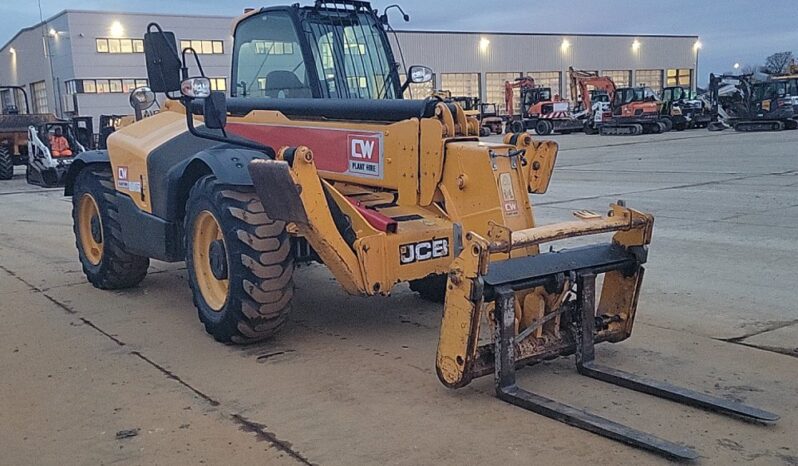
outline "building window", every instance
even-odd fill
[[[188,48],[192,48],[198,54],[224,54],[224,42],[220,40],[180,40],[180,47],[182,51]]]
[[[450,91],[452,96],[480,97],[479,86],[479,73],[441,73],[441,90]]]
[[[486,73],[486,103],[491,103],[496,104],[497,111],[500,113],[506,113],[507,109],[505,105],[505,82],[507,81],[511,83],[521,76],[521,72],[506,72],[504,73]],[[516,92],[513,99],[513,109],[516,110],[520,108],[520,93]]]
[[[77,81],[73,80],[72,80],[65,82],[66,94],[69,95],[76,94],[77,92]]]
[[[114,93],[119,93],[123,92],[123,89],[122,80],[118,79],[112,79],[110,80],[109,81],[109,92]]]
[[[631,70],[603,70],[599,75],[609,77],[615,83],[616,87],[630,87],[631,81]]]
[[[256,54],[281,55],[294,55],[294,43],[289,42],[269,41],[253,41],[252,43],[254,46]],[[332,68],[332,53],[330,47],[324,48],[323,46],[321,50],[323,62],[329,64]]]
[[[680,86],[691,87],[691,81],[692,69],[667,69],[667,86]]]
[[[96,51],[99,53],[125,54],[140,53],[144,53],[143,39],[120,38],[96,38]]]
[[[216,91],[221,91],[223,92],[227,90],[226,78],[209,78],[211,87],[211,90]],[[265,78],[263,84],[265,89]]]
[[[526,74],[535,80],[535,84],[540,87],[546,87],[550,88],[552,97],[559,95],[562,99],[566,99],[567,95],[561,91],[561,73],[556,71],[531,71]]]
[[[122,92],[125,93],[129,93],[131,92],[137,87],[134,79],[126,79],[122,80]]]
[[[662,70],[637,70],[635,77],[636,83],[637,85],[650,87],[655,93],[659,93],[662,89],[663,78],[662,77]]]
[[[49,113],[48,99],[47,94],[45,81],[40,81],[31,83],[30,87],[32,96],[33,113],[42,114]]]
[[[109,80],[105,79],[100,79],[102,80],[96,80],[96,85],[97,93],[110,93],[110,87]]]
[[[149,82],[145,79],[85,79],[81,80],[72,80],[65,82],[67,95],[74,94],[85,94],[104,93],[129,93],[139,87],[147,87]]]
[[[350,89],[367,89],[367,80],[365,76],[348,76],[347,79],[347,83]]]

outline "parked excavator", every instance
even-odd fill
[[[235,20],[231,77],[247,94],[214,92],[199,66],[192,76],[187,58],[200,59],[191,49],[178,51],[174,35],[151,23],[143,41],[151,90],[171,96],[160,113],[120,128],[108,137],[108,151],[85,151],[71,166],[64,194],[71,196],[78,256],[88,280],[101,290],[135,287],[145,278],[150,258],[173,262],[185,260],[193,300],[205,330],[222,343],[245,343],[267,339],[285,326],[293,295],[294,265],[314,261],[323,263],[347,293],[364,296],[387,295],[400,283],[409,283],[422,297],[444,303],[435,370],[444,386],[454,389],[468,385],[474,378],[493,375],[497,397],[509,403],[633,446],[678,459],[697,459],[697,451],[521,389],[515,371],[532,364],[573,353],[580,374],[671,400],[757,422],[773,423],[779,416],[749,406],[600,365],[595,360],[594,343],[623,341],[631,335],[653,228],[653,216],[617,202],[604,214],[578,210],[573,221],[541,226],[534,220],[530,195],[547,191],[558,150],[556,142],[534,139],[526,132],[506,134],[500,144],[479,140],[479,124],[458,105],[437,99],[403,100],[403,91],[412,82],[428,82],[431,70],[413,65],[402,83],[387,34],[387,14],[379,15],[366,1],[317,1],[311,6],[292,5],[256,9]],[[551,242],[612,232],[612,240],[555,250]],[[271,60],[265,44],[290,44],[296,52],[291,61]]]
[[[612,115],[611,102],[617,89],[611,78],[604,76],[600,76],[597,72],[581,70],[576,70],[570,66],[568,72],[570,93],[572,105],[575,110],[576,117],[582,120],[585,134],[597,134],[604,123],[611,123]]]
[[[569,103],[552,94],[551,88],[537,86],[534,79],[529,76],[517,78],[512,82],[505,81],[504,89],[505,103],[509,120],[506,126],[506,131],[515,133],[534,129],[538,135],[547,135],[553,132],[568,134],[582,129],[582,122],[574,117],[569,107]],[[520,113],[514,114],[513,103],[516,89],[520,90],[521,104]]]
[[[710,73],[709,94],[713,121],[707,129],[720,131],[726,127],[733,127],[736,131],[748,132],[792,130],[798,129],[798,120],[795,119],[796,113],[791,96],[788,92],[789,80],[775,80],[755,82],[751,74],[736,75],[730,74],[715,75]],[[724,82],[726,91],[721,95],[721,86]]]
[[[661,105],[658,98],[650,88],[642,86],[636,87],[617,88],[612,79],[592,71],[579,70],[569,67],[569,81],[572,102],[576,108],[583,109],[581,115],[586,134],[617,135],[637,135],[647,133],[659,133],[671,130],[673,122],[671,118],[663,118],[660,114]],[[594,101],[595,96],[607,94],[609,104]]]
[[[670,118],[672,124],[672,128],[678,131],[693,128],[705,128],[711,121],[711,113],[709,107],[703,100],[696,98],[692,91],[681,86],[670,86],[664,88],[660,94],[661,107],[660,112],[662,118]]]

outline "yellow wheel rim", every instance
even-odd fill
[[[229,279],[219,279],[214,276],[211,265],[210,250],[212,243],[218,240],[224,242],[222,231],[218,222],[212,213],[206,210],[199,213],[193,224],[193,247],[192,255],[194,272],[202,295],[207,305],[214,311],[221,311],[227,300],[229,285]]]
[[[93,265],[99,265],[102,259],[103,253],[103,241],[102,222],[97,203],[92,194],[86,193],[81,196],[78,205],[78,226],[80,243],[84,254],[87,260]]]

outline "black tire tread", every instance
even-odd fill
[[[245,344],[270,338],[282,328],[287,320],[294,292],[293,272],[294,264],[290,238],[285,229],[285,222],[275,221],[267,216],[259,199],[251,187],[223,185],[212,176],[207,176],[200,179],[191,189],[188,203],[201,196],[209,197],[218,210],[220,224],[224,232],[230,262],[229,273],[230,295],[223,311],[226,315],[219,321],[212,321],[205,316],[200,308],[204,304],[199,290],[191,276],[193,272],[189,271],[189,281],[195,306],[207,332],[219,342]],[[191,218],[187,215],[185,220],[187,263],[190,253],[188,238],[191,233]]]
[[[0,147],[0,180],[12,180],[14,171],[13,158],[10,150],[8,146],[3,143]]]
[[[133,254],[125,250],[122,239],[117,200],[117,195],[111,173],[109,168],[86,167],[78,175],[76,179],[73,198],[73,229],[83,271],[90,283],[97,288],[107,290],[122,289],[136,286],[145,278],[149,265],[149,258]],[[96,267],[88,261],[82,253],[77,218],[77,202],[84,192],[89,192],[94,196],[99,208],[103,227],[103,253],[101,262]]]

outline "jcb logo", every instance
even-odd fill
[[[364,159],[370,162],[374,157],[374,150],[377,142],[373,139],[362,139],[353,137],[350,139],[351,149],[351,157],[355,159]]]
[[[449,255],[448,238],[442,238],[414,243],[406,244],[400,246],[400,264],[404,265],[419,262],[445,257]]]

